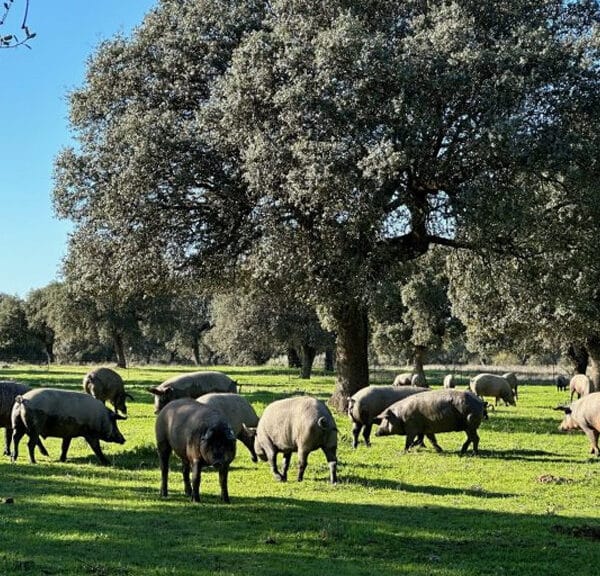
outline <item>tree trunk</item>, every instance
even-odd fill
[[[332,407],[341,412],[346,412],[348,400],[355,392],[369,384],[368,349],[369,330],[367,313],[364,307],[355,302],[351,302],[343,306],[337,307],[333,312],[337,335],[336,348],[336,359],[337,371],[335,388],[329,402]]]
[[[586,373],[589,357],[586,347],[576,343],[569,344],[567,351],[567,356],[573,365],[576,374],[584,374]]]
[[[324,370],[329,373],[333,373],[335,369],[334,362],[335,352],[333,348],[326,348],[324,355]]]
[[[413,374],[419,374],[422,378],[424,382],[425,380],[424,365],[427,353],[427,346],[416,345],[413,358]]]
[[[196,366],[200,365],[201,361],[200,354],[200,342],[199,337],[194,336],[196,337],[193,337],[192,346],[192,351],[193,361]]]
[[[299,356],[297,351],[294,347],[290,346],[287,350],[288,368],[301,368],[302,364]]]
[[[122,368],[126,368],[126,358],[125,354],[123,338],[121,334],[115,332],[113,335],[113,342],[114,350],[117,360],[117,367]]]
[[[55,361],[55,355],[53,349],[53,342],[47,342],[45,345],[45,352],[47,359],[48,364],[53,364]]]
[[[316,355],[316,349],[308,344],[301,344],[301,379],[310,379],[313,365],[314,359]]]
[[[589,355],[590,371],[590,378],[592,385],[592,392],[600,391],[600,335],[595,335],[588,338],[586,342],[586,348]]]

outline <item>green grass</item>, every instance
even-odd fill
[[[464,433],[440,434],[439,440],[445,452],[439,455],[429,448],[402,455],[403,437],[373,438],[373,447],[352,449],[349,419],[339,415],[339,484],[329,485],[327,464],[321,452],[311,453],[304,483],[295,483],[295,458],[288,483],[275,483],[266,463],[253,464],[241,443],[228,480],[232,504],[220,503],[217,473],[209,469],[202,474],[201,504],[193,504],[184,498],[179,459],[172,458],[169,499],[160,499],[158,461],[154,447],[152,396],[143,389],[187,368],[157,367],[120,371],[136,401],[129,404],[129,419],[119,425],[128,442],[122,446],[103,443],[103,449],[113,465],[102,468],[83,439],[74,440],[67,463],[59,464],[60,439],[45,440],[51,458],[39,456],[38,465],[29,465],[24,443],[17,464],[3,456],[0,465],[0,501],[11,496],[15,504],[0,504],[0,575],[144,575],[346,575],[399,574],[422,575],[592,575],[600,563],[599,541],[581,536],[600,531],[600,461],[590,459],[588,442],[582,433],[560,434],[557,429],[561,415],[550,408],[567,399],[567,393],[556,392],[553,385],[522,385],[518,407],[499,407],[481,427],[480,457],[458,456]],[[334,386],[332,376],[317,376],[305,383],[283,368],[223,368],[238,381],[259,414],[270,401],[302,390],[326,399]],[[79,390],[86,367],[63,366],[49,368],[20,367],[0,370],[0,379],[13,378],[38,386],[63,386]]]

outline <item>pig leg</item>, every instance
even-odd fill
[[[283,453],[283,458],[282,479],[283,481],[287,481],[288,470],[289,470],[291,459],[291,452],[286,452],[288,453]]]
[[[329,466],[330,472],[330,484],[337,484],[337,463],[336,448],[327,448],[323,447],[322,449],[326,457]]]
[[[472,442],[473,446],[473,453],[477,456],[478,452],[479,437],[476,430],[466,430],[467,438],[461,449],[461,455],[466,453],[468,447]]]
[[[69,449],[72,438],[70,437],[65,437],[62,441],[60,460],[60,462],[65,462],[67,458],[67,453]]]
[[[94,452],[97,457],[102,465],[109,465],[109,462],[103,453],[98,439],[90,437],[85,437],[85,439]]]
[[[182,471],[184,486],[184,491],[186,496],[191,497],[193,496],[193,487],[190,481],[190,475],[191,467],[190,462],[186,459],[182,459]]]
[[[600,456],[600,450],[599,452],[598,442],[599,432],[592,428],[587,427],[582,428],[584,432],[590,441],[591,445],[591,449],[590,453],[597,456]]]
[[[365,441],[366,446],[370,446],[371,445],[370,440],[370,436],[372,428],[372,422],[371,424],[365,425],[363,432],[363,437]]]
[[[9,454],[10,456],[10,446],[12,435],[12,428],[8,425],[5,429],[5,448],[3,454],[8,456]]]
[[[305,470],[307,466],[307,460],[308,454],[299,449],[298,454],[298,477],[297,479],[299,483],[303,480]]]
[[[221,491],[221,500],[226,503],[230,503],[230,500],[228,490],[228,478],[229,466],[222,466],[219,470],[219,480]]]
[[[192,478],[191,493],[193,502],[199,502],[200,500],[199,491],[200,493],[201,471],[201,464],[199,459],[194,459],[192,463]],[[189,462],[187,463],[188,479],[189,484]]]
[[[413,445],[415,437],[417,436],[417,434],[410,432],[407,431],[405,444],[404,453],[408,453],[411,446]]]
[[[28,445],[28,449],[30,458],[30,462],[33,464],[36,463],[35,454],[35,448],[39,442],[39,437],[37,433],[30,431],[29,436]]]
[[[168,483],[169,461],[172,449],[171,446],[165,443],[158,443],[158,448],[159,464],[161,472],[161,478],[160,497],[168,497]]]
[[[281,474],[280,474],[277,467],[277,451],[271,446],[269,446],[264,448],[268,461],[271,467],[272,473],[276,480],[285,482],[288,478]]]
[[[358,439],[359,437],[360,432],[362,428],[362,424],[358,422],[354,422],[352,427],[353,441],[352,446],[353,448],[357,448],[359,441]]]
[[[436,438],[434,434],[426,434],[427,438],[429,439],[437,453],[439,453],[443,451],[441,447],[438,443]]]
[[[25,433],[25,427],[17,425],[13,430],[13,435],[12,439],[13,447],[11,457],[11,461],[14,462],[17,460],[18,454],[18,447],[21,440]]]

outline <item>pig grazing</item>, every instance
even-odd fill
[[[569,383],[570,395],[570,400],[572,403],[574,394],[577,393],[578,398],[579,398],[590,393],[592,389],[591,381],[586,375],[582,374],[578,374],[573,376]]]
[[[26,432],[29,436],[28,446],[31,463],[35,463],[34,451],[40,437],[57,437],[63,439],[60,461],[65,461],[72,438],[81,436],[86,440],[102,464],[109,464],[101,449],[99,440],[122,444],[126,441],[117,427],[117,420],[125,419],[106,408],[103,403],[84,393],[48,388],[38,388],[30,391],[16,398],[12,413],[13,441],[12,461],[16,461],[18,454],[18,446],[21,439]]]
[[[444,377],[443,384],[443,388],[450,389],[452,389],[456,387],[455,377],[453,374],[449,374]]]
[[[487,373],[483,373],[478,375],[471,380],[470,385],[471,391],[481,398],[488,396],[495,397],[497,406],[498,399],[502,399],[506,405],[516,405],[514,395],[510,385],[505,377]]]
[[[386,408],[392,404],[411,395],[428,391],[431,389],[411,386],[368,386],[355,393],[348,401],[348,415],[353,423],[352,434],[353,432],[353,448],[357,448],[359,435],[364,425],[363,436],[366,446],[370,446],[370,436],[374,419]]]
[[[566,391],[569,387],[569,378],[566,376],[561,374],[557,376],[555,380],[556,382],[556,387],[557,391]]]
[[[125,402],[126,398],[133,400],[132,396],[125,392],[123,380],[119,374],[110,368],[102,367],[88,372],[83,379],[83,387],[86,392],[95,398],[103,402],[110,401],[117,413],[119,411],[127,415],[127,408]]]
[[[275,401],[266,407],[256,430],[255,447],[256,454],[261,460],[269,462],[274,476],[277,480],[286,481],[292,452],[298,452],[298,482],[302,481],[307,464],[308,453],[321,448],[326,456],[330,471],[330,480],[332,484],[337,482],[337,430],[334,419],[326,405],[321,401],[309,396],[298,396]],[[282,472],[278,471],[276,459],[279,452],[283,453],[284,462]]]
[[[161,473],[161,482],[160,495],[166,498],[168,493],[169,458],[173,450],[182,460],[185,494],[195,502],[199,502],[201,468],[212,465],[218,470],[221,493],[221,499],[225,502],[230,502],[227,483],[230,464],[235,457],[236,447],[236,436],[226,420],[219,411],[190,399],[185,398],[172,401],[161,410],[156,420],[155,430]],[[190,484],[190,469],[192,474],[192,479]]]
[[[582,430],[587,436],[591,444],[591,454],[600,456],[598,444],[598,440],[600,432],[600,392],[594,392],[584,396],[567,407],[560,406],[554,409],[564,411],[565,415],[563,420],[559,426],[559,430],[564,431],[568,431],[578,429]]]
[[[411,373],[402,373],[398,375],[394,378],[393,385],[395,386],[408,386],[412,385],[412,380],[413,374]]]
[[[197,399],[198,402],[214,409],[221,413],[232,429],[237,438],[247,447],[250,452],[253,462],[257,462],[257,458],[254,448],[254,435],[248,432],[248,428],[257,428],[259,418],[247,399],[237,394],[229,393],[210,393],[202,396]]]
[[[461,449],[461,454],[465,453],[470,443],[473,443],[473,452],[477,455],[479,440],[477,430],[482,420],[486,416],[485,403],[471,392],[448,389],[441,389],[422,394],[412,395],[391,405],[380,414],[375,421],[380,424],[375,436],[385,436],[394,434],[406,435],[405,451],[409,450],[418,436],[424,434],[432,443],[438,453],[442,450],[435,437],[436,433],[448,432],[464,430],[468,437]]]
[[[513,372],[507,372],[509,373],[504,373],[502,376],[507,380],[515,398],[518,398],[518,380],[516,376]]]
[[[12,437],[12,430],[11,415],[14,402],[16,397],[25,393],[30,390],[30,386],[12,381],[0,381],[0,427],[5,427],[5,446],[4,455],[10,455],[10,445]]]
[[[220,392],[237,393],[237,383],[223,373],[215,371],[201,371],[199,372],[189,373],[176,376],[165,381],[157,387],[148,388],[147,390],[155,395],[154,403],[156,415],[171,400],[182,398],[190,398],[194,399],[204,394],[215,392]]]

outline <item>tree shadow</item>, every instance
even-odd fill
[[[558,576],[567,572],[574,575],[588,574],[599,558],[596,541],[580,538],[577,542],[577,553],[564,557],[583,523],[591,533],[589,518],[528,515],[467,507],[402,505],[402,492],[418,492],[442,496],[465,495],[464,490],[441,487],[401,485],[394,500],[385,506],[366,503],[328,502],[290,497],[232,497],[232,505],[221,504],[213,485],[208,493],[202,492],[200,504],[190,503],[180,491],[160,500],[155,487],[123,496],[122,489],[106,484],[99,473],[84,491],[76,482],[55,478],[29,477],[30,491],[21,483],[13,506],[3,510],[3,552],[0,556],[0,570],[7,574],[150,574],[236,574],[270,576],[292,573],[368,575],[393,572],[424,576],[434,573],[495,575],[522,573],[525,565],[528,572]],[[57,506],[45,497],[49,492],[77,496]],[[539,553],[539,540],[531,534],[548,534],[544,554]],[[467,489],[467,494],[476,498],[505,497]],[[45,496],[31,505],[30,496]],[[92,497],[95,489],[97,498],[88,502],[81,497]],[[514,537],[519,534],[519,546],[514,546]],[[344,490],[343,484],[332,489]],[[15,480],[10,472],[8,481]]]

